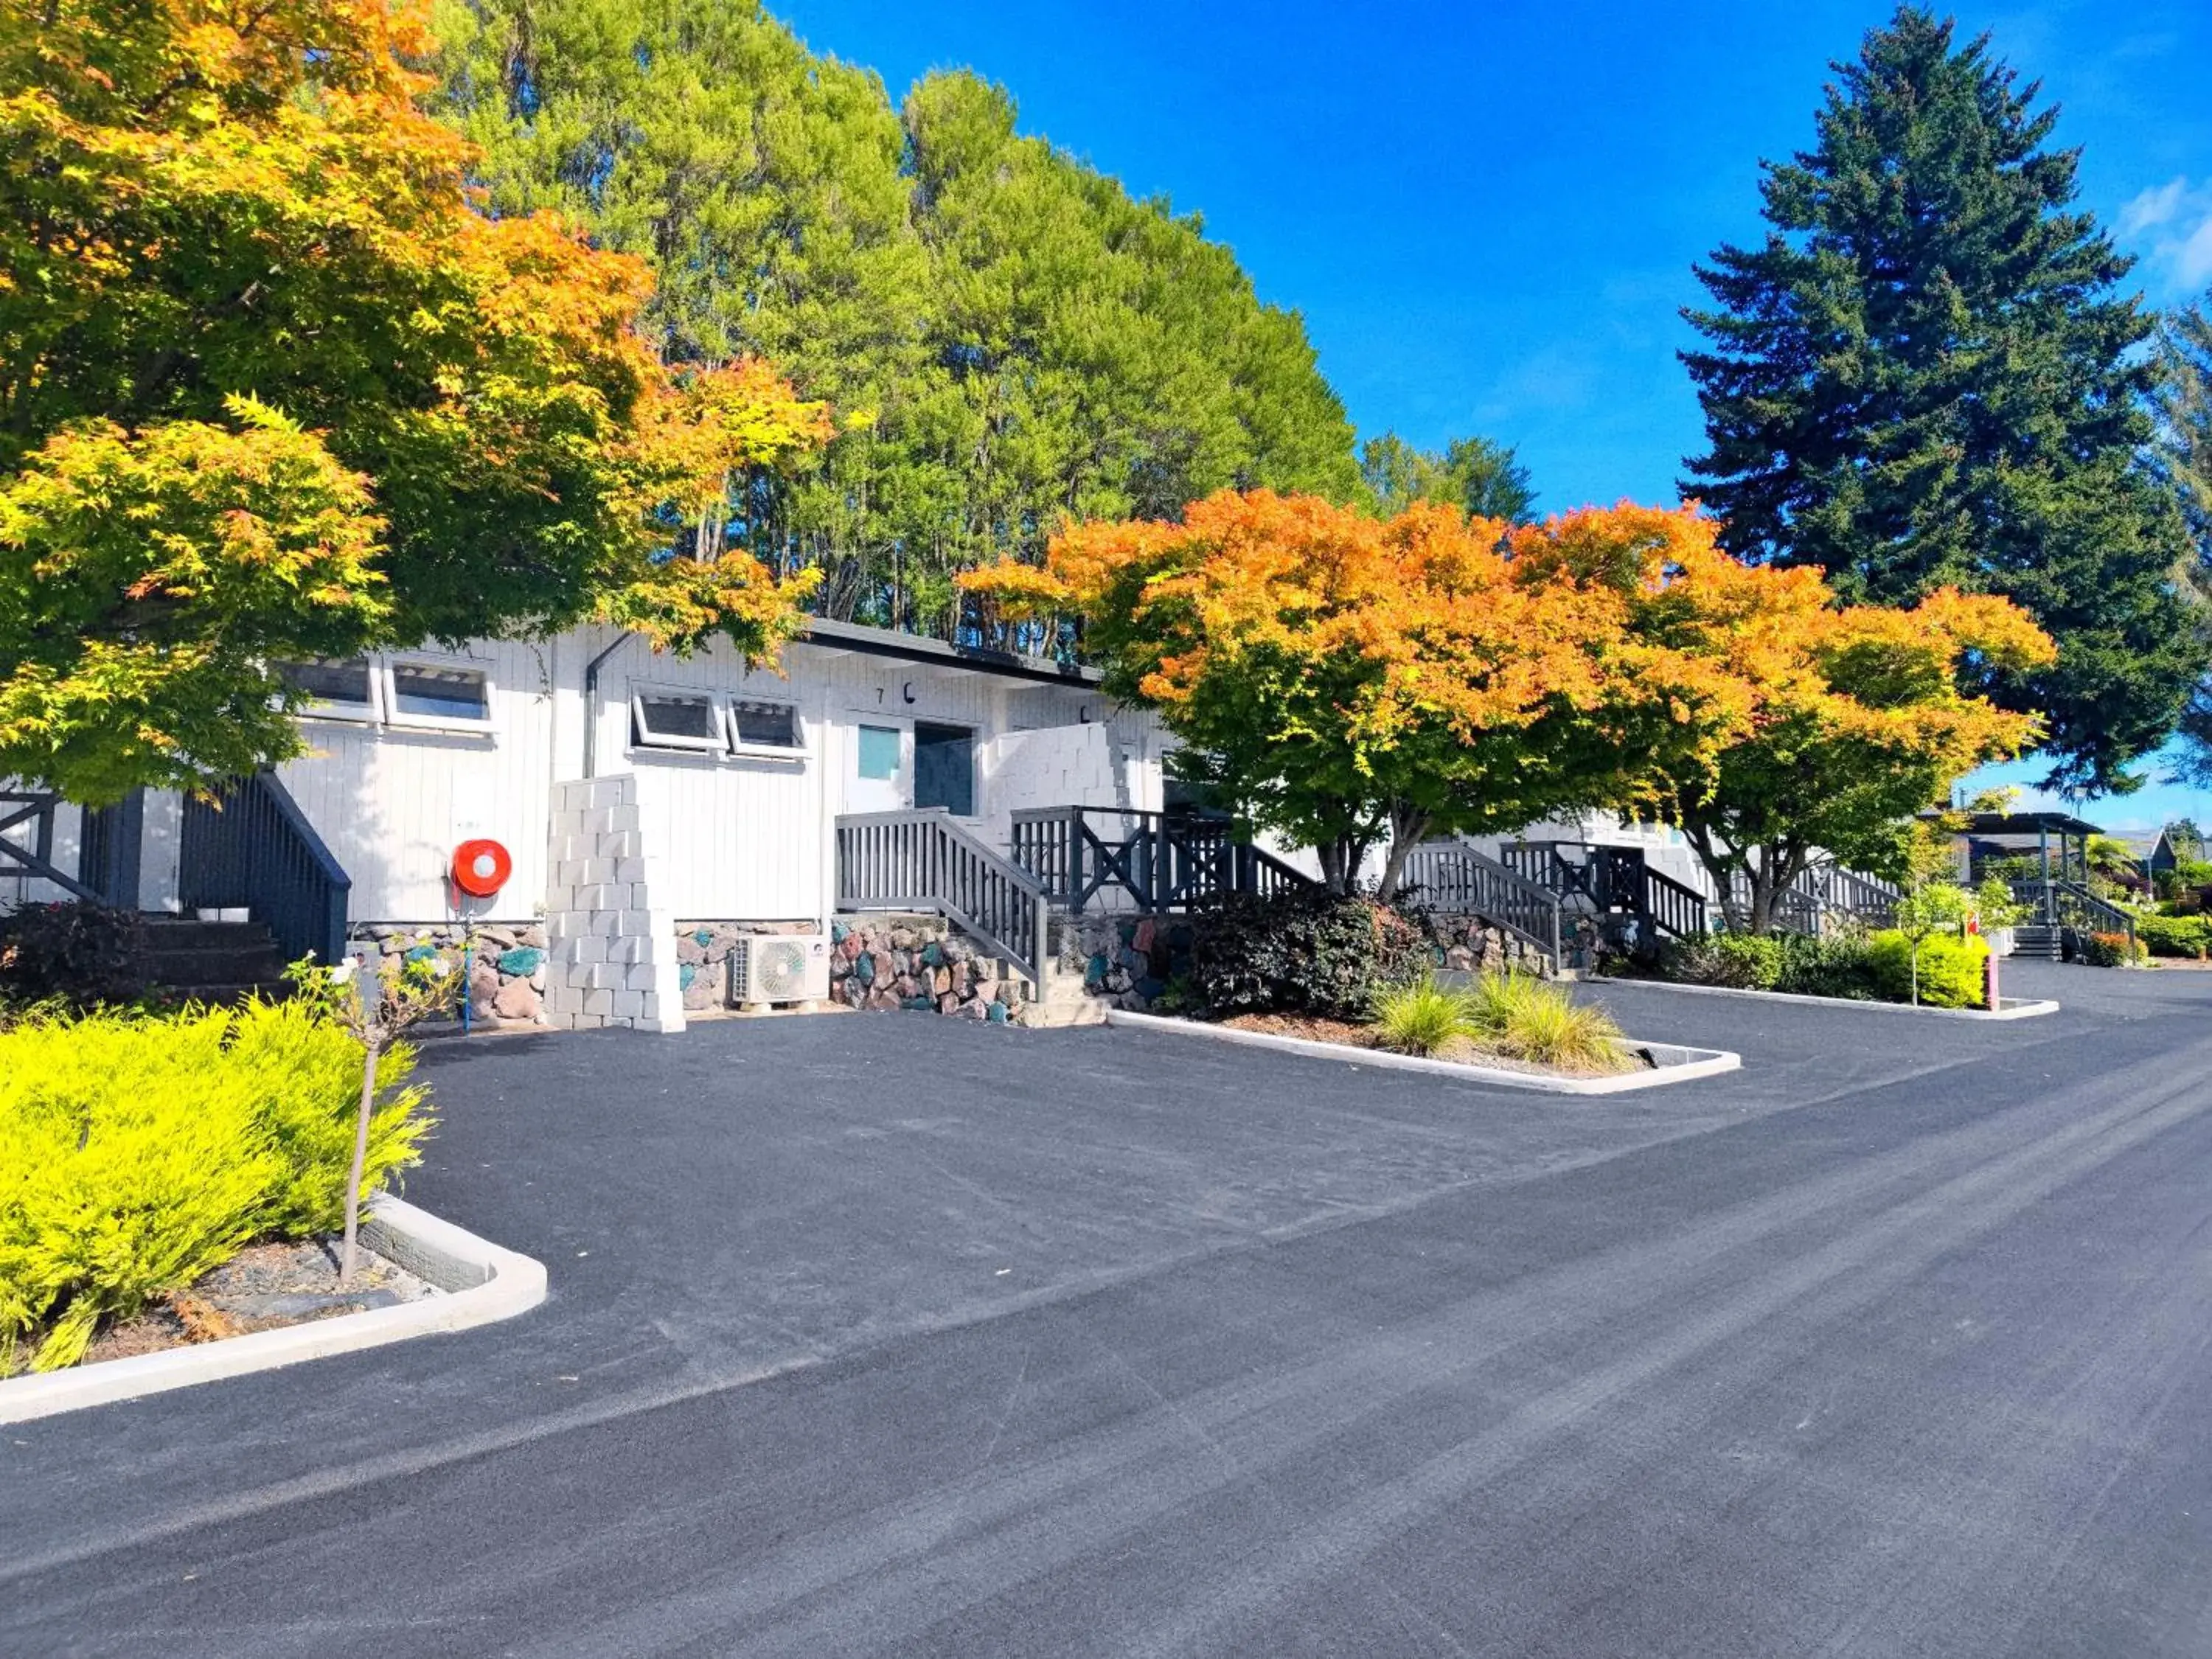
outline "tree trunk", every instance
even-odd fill
[[[339,1277],[341,1287],[349,1284],[356,1262],[360,1194],[375,1094],[379,1057],[382,1041],[382,1031],[373,1029],[365,1036],[365,1054],[362,1086],[359,1104],[354,1150],[346,1193],[343,1243]]]
[[[1407,861],[1414,848],[1426,836],[1431,820],[1428,812],[1400,804],[1394,804],[1390,815],[1391,846],[1382,874],[1376,896],[1379,902],[1389,905],[1396,897]]]
[[[1685,825],[1684,835],[1718,896],[1717,901],[1723,925],[1730,932],[1750,931],[1747,916],[1735,900],[1734,872],[1746,866],[1742,855],[1733,851],[1723,853],[1706,829]]]

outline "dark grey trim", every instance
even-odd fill
[[[1099,670],[1087,667],[1064,665],[1050,659],[1012,653],[955,646],[945,641],[898,631],[822,618],[810,619],[802,640],[830,648],[842,649],[930,665],[956,668],[1087,690],[1097,688],[1103,678]]]

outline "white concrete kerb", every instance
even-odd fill
[[[1734,988],[1689,985],[1659,980],[1624,979],[1598,982],[1684,994],[1741,998],[1765,1001],[1919,1017],[2002,1022],[2039,1017],[2058,1012],[2063,1005],[2053,1000],[2002,999],[1999,1009],[1942,1008],[1914,1005]]]
[[[514,1317],[540,1304],[547,1293],[546,1269],[533,1258],[502,1249],[387,1194],[374,1198],[362,1231],[365,1244],[447,1293],[409,1303],[185,1347],[0,1382],[0,1423],[16,1422],[228,1378],[443,1332],[456,1331]]]
[[[1656,1087],[1740,1069],[1742,1059],[1737,1053],[1626,1038],[1629,1048],[1650,1049],[1658,1064],[1648,1070],[1607,1077],[1578,1078],[1517,1071],[1473,1063],[1421,1057],[1135,1012],[1109,1008],[1105,1018],[1109,1025],[1164,1031],[1359,1066],[1425,1073],[1462,1082],[1573,1095],[1608,1095]]]

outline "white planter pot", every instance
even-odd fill
[[[2009,927],[1990,929],[1984,935],[1991,956],[2001,957],[2007,957],[2013,953],[2015,947],[2014,930]]]

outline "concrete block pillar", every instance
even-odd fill
[[[635,775],[619,775],[555,785],[547,863],[546,928],[548,951],[544,1013],[552,1024],[574,1030],[611,1026],[671,1033],[684,1029],[673,915],[653,900],[669,886],[657,869],[666,840],[646,822]]]

